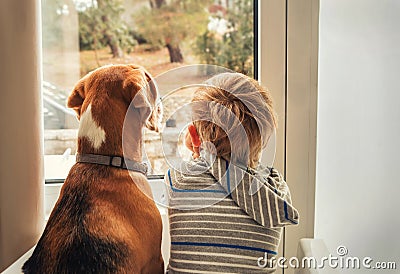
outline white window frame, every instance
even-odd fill
[[[258,47],[259,81],[270,89],[278,116],[277,144],[275,161],[275,165],[284,175],[290,188],[294,204],[300,212],[300,224],[295,227],[285,228],[279,255],[288,258],[296,256],[298,243],[301,238],[314,238],[315,192],[317,104],[318,54],[318,36],[319,0],[259,0],[259,43]],[[293,273],[294,269],[286,269],[278,273]]]

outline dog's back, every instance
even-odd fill
[[[46,226],[45,230],[29,260],[23,266],[23,273],[117,273],[121,272],[132,273],[152,273],[143,270],[141,265],[159,265],[160,261],[144,261],[140,254],[149,252],[148,245],[156,250],[160,240],[160,226],[158,210],[151,199],[145,196],[129,176],[127,172],[108,167],[98,167],[94,169],[91,165],[77,163],[71,170],[65,182],[58,200]],[[137,234],[143,224],[143,218],[147,222],[149,233],[153,234],[151,238]],[[144,243],[139,240],[143,237],[150,242]],[[133,198],[123,200],[127,195]],[[146,208],[140,211],[139,208]],[[142,203],[148,199],[147,203]]]
[[[23,265],[23,273],[113,273],[118,271],[118,265],[122,264],[127,255],[128,250],[124,243],[119,243],[113,239],[101,238],[91,233],[88,226],[93,225],[87,222],[88,214],[93,208],[93,198],[89,191],[93,191],[90,185],[94,179],[82,177],[76,183],[68,177],[65,182],[59,199],[50,217],[43,234],[37,245],[31,258]],[[80,169],[78,166],[74,169]]]

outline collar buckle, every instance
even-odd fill
[[[110,161],[109,165],[115,167],[123,168],[123,166],[124,162],[122,158],[118,156],[110,156]]]

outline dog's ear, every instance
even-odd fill
[[[148,90],[150,93],[149,98],[151,98],[153,105],[152,113],[146,123],[146,127],[150,130],[154,131],[159,132],[159,131],[161,127],[161,122],[163,114],[163,111],[161,101],[158,101],[159,97],[159,92],[158,87],[155,80],[152,77],[145,69],[144,72],[149,85]]]
[[[149,117],[155,106],[157,92],[155,83],[149,73],[142,68],[138,67],[133,69],[141,72],[139,73],[134,73],[130,75],[124,80],[123,84],[123,88],[125,92],[129,95],[129,100],[135,108],[139,109],[140,115],[143,122],[146,122],[149,118]]]
[[[82,78],[76,85],[68,98],[67,105],[68,107],[73,109],[77,114],[78,119],[80,118],[82,105],[84,100],[84,81]]]

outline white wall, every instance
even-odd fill
[[[348,248],[350,256],[369,256],[376,260],[397,260],[397,268],[400,268],[399,256],[400,252],[400,219],[399,215],[400,203],[400,58],[400,0],[320,0],[319,84],[318,103],[317,157],[315,237],[324,239],[333,255],[338,245],[344,245]]]

